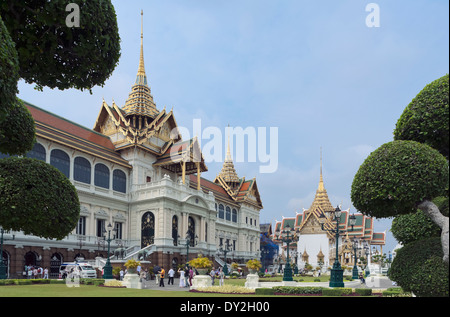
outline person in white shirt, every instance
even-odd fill
[[[168,285],[172,284],[173,286],[174,282],[174,278],[175,272],[173,269],[174,268],[170,268],[170,269],[168,273],[169,278],[168,283]]]

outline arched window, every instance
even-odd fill
[[[226,219],[227,221],[231,221],[231,208],[227,206],[226,209]]]
[[[46,160],[46,152],[45,147],[38,143],[35,143],[33,149],[26,154],[26,157],[41,160],[45,162]]]
[[[221,203],[219,206],[219,212],[218,214],[219,218],[224,219],[224,207]]]
[[[155,218],[152,212],[147,212],[142,216],[141,225],[141,248],[143,248],[152,244],[154,244],[155,226]]]
[[[232,211],[232,222],[237,223],[237,211],[238,210],[234,209]]]
[[[126,193],[126,175],[123,171],[116,169],[113,173],[113,190],[116,191],[124,193]]]
[[[108,167],[103,164],[100,163],[95,166],[94,181],[95,186],[98,186],[104,188],[109,189],[109,184],[110,172],[108,168]]]
[[[51,151],[50,160],[50,164],[55,167],[59,170],[68,178],[70,177],[70,159],[68,153],[67,155],[64,151],[57,149],[55,149]]]
[[[91,166],[90,162],[86,159],[82,157],[76,157],[74,161],[74,180],[89,184],[91,183]]]

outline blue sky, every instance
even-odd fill
[[[144,48],[146,72],[158,110],[173,108],[178,125],[192,129],[193,119],[201,119],[203,127],[214,126],[224,130],[227,125],[234,127],[278,127],[278,170],[271,174],[259,174],[259,162],[235,163],[238,175],[247,179],[256,177],[264,207],[260,216],[261,224],[292,216],[311,205],[319,180],[320,148],[323,148],[323,177],[331,203],[356,212],[350,201],[350,189],[354,175],[369,153],[384,143],[391,141],[396,122],[407,105],[425,85],[449,72],[449,2],[444,0],[374,1],[380,7],[380,28],[366,27],[366,5],[372,1],[354,0],[313,1],[285,0],[272,1],[264,0],[164,0],[114,0],[119,26],[122,54],[118,67],[103,87],[94,87],[92,95],[86,91],[45,89],[41,92],[34,90],[34,85],[19,83],[19,97],[40,107],[90,128],[94,126],[103,98],[111,105],[113,99],[120,106],[124,106],[137,72],[140,40],[140,10],[144,9]],[[212,181],[221,168],[222,163],[210,163],[204,176]],[[375,220],[376,230],[389,230],[391,219]],[[389,233],[385,253],[397,244]]]

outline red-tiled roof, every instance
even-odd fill
[[[25,103],[26,107],[29,109],[35,121],[42,123],[70,134],[74,136],[91,142],[103,147],[107,148],[111,150],[115,150],[115,148],[109,137],[100,134],[94,131],[62,118],[56,115],[39,108],[26,102]]]

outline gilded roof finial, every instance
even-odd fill
[[[322,171],[322,146],[320,149],[320,173],[319,190],[322,191],[324,190],[323,176]]]
[[[139,76],[143,76],[145,77],[144,57],[143,46],[143,10],[141,10],[141,41],[140,54],[140,58],[138,72],[138,78]]]

